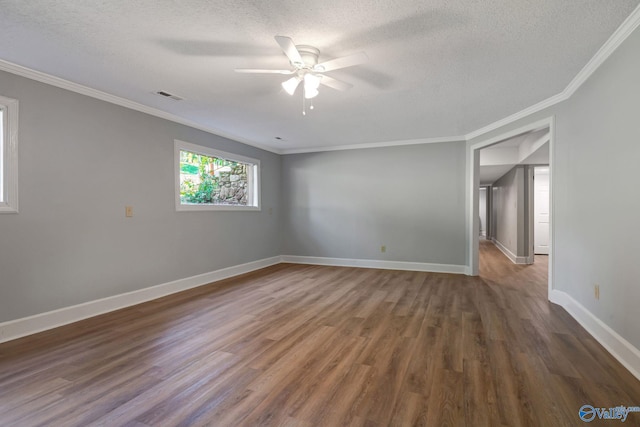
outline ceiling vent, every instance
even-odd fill
[[[178,96],[167,92],[165,91],[158,91],[154,94],[167,98],[169,98],[176,101],[180,101],[184,99],[184,98]]]

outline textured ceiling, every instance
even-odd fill
[[[640,0],[489,0],[325,1],[291,0],[266,2],[257,0],[216,1],[206,0],[109,0],[80,2],[76,0],[0,0],[0,59],[40,71],[169,112],[220,133],[278,150],[456,136],[468,133],[561,92],[632,11]],[[288,35],[298,44],[309,44],[321,49],[321,61],[363,51],[371,58],[367,64],[327,73],[355,86],[346,93],[321,86],[313,112],[302,117],[302,96],[288,96],[278,84],[288,76],[235,74],[234,68],[288,68],[288,61],[274,40],[274,35]],[[152,94],[160,89],[186,98],[178,103]]]

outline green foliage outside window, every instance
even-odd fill
[[[247,164],[195,153],[187,151],[180,151],[180,195],[181,203],[197,204],[247,205],[248,191]]]

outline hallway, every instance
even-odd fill
[[[548,300],[548,256],[544,255],[536,255],[534,264],[528,265],[517,265],[512,262],[492,243],[488,240],[480,239],[479,244],[479,276],[489,282],[494,282],[510,289],[513,289],[532,297],[536,297]]]

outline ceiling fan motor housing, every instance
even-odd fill
[[[320,52],[317,48],[307,45],[296,45],[296,47],[304,63],[304,64],[300,66],[292,63],[296,68],[302,68],[313,69],[318,63],[318,59]]]

